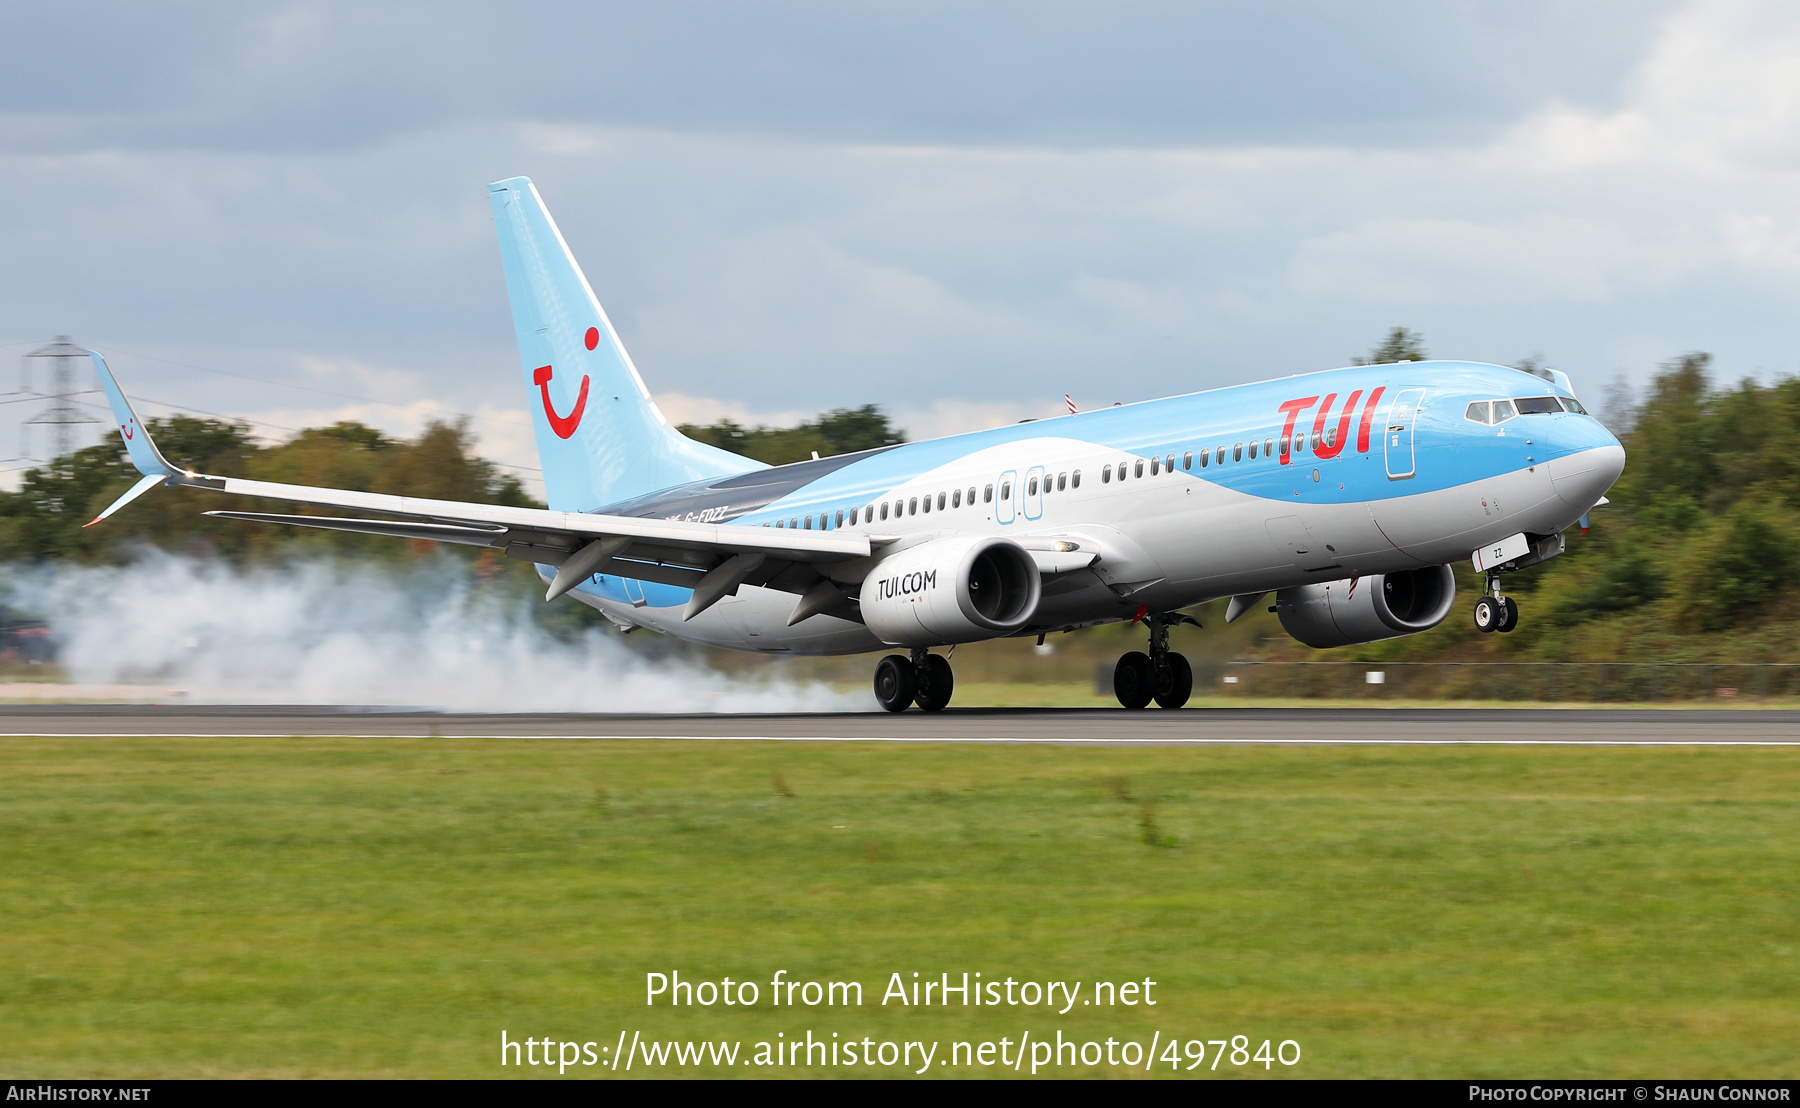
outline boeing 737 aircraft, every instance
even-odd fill
[[[1149,649],[1119,658],[1113,687],[1125,708],[1181,707],[1191,695],[1192,669],[1168,638],[1194,605],[1229,596],[1228,622],[1271,594],[1283,628],[1298,641],[1320,649],[1423,632],[1444,620],[1455,602],[1451,562],[1471,557],[1487,583],[1472,612],[1481,631],[1511,631],[1520,616],[1500,577],[1562,553],[1562,531],[1600,503],[1624,466],[1622,445],[1582,407],[1564,373],[1445,361],[1356,366],[1044,419],[963,435],[772,467],[684,438],[661,414],[530,179],[514,177],[489,187],[549,508],[540,511],[205,476],[170,465],[150,439],[99,353],[89,352],[141,481],[93,521],[97,523],[159,483],[349,510],[354,517],[215,511],[213,516],[491,547],[535,564],[552,601],[569,594],[628,631],[644,627],[697,643],[765,653],[842,654],[901,648],[876,664],[874,692],[883,709],[940,711],[952,700],[953,669],[932,647],[1131,621],[1146,625]]]

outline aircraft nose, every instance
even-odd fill
[[[1548,463],[1554,488],[1559,496],[1571,506],[1585,512],[1596,504],[1621,475],[1625,461],[1625,449],[1615,440],[1608,445],[1594,447],[1556,458]]]

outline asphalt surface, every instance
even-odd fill
[[[1800,711],[1791,710],[1246,708],[1127,712],[1121,709],[950,709],[932,716],[919,712],[786,715],[699,715],[487,714],[308,706],[66,704],[62,705],[0,705],[0,736],[285,736],[622,738],[1183,745],[1230,744],[1625,744],[1800,745]]]

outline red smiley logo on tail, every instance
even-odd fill
[[[134,438],[134,421],[128,421],[120,426],[125,439],[130,440]]]
[[[578,427],[584,412],[590,386],[590,378],[584,375],[581,383],[577,401],[570,415],[566,417],[558,415],[548,394],[548,385],[553,375],[553,366],[545,365],[534,370],[534,382],[540,389],[545,412],[552,429],[557,436],[563,439],[569,439]]]

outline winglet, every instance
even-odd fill
[[[97,524],[137,498],[154,486],[165,482],[167,478],[159,473],[144,476],[110,506],[97,515],[94,519],[81,526],[85,528]]]
[[[83,527],[97,524],[128,504],[159,483],[174,483],[182,474],[165,459],[152,441],[101,355],[91,349],[85,351],[93,363],[98,380],[108,400],[132,463],[142,476],[134,486]]]
[[[136,469],[146,477],[176,478],[182,473],[166,460],[152,441],[101,355],[90,349],[85,351],[93,363],[99,383],[106,396],[130,457]],[[140,493],[135,490],[98,518],[102,518]]]

